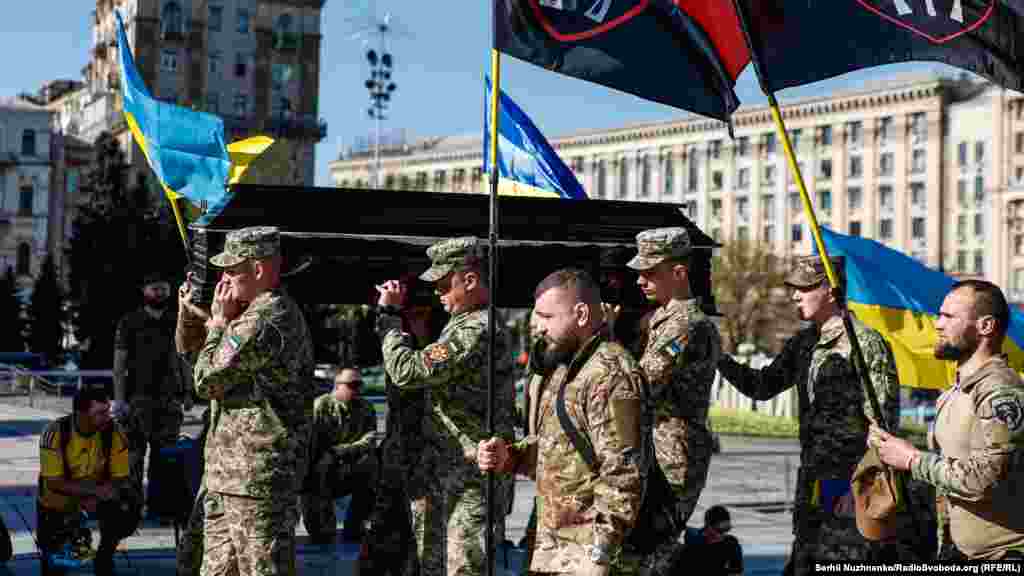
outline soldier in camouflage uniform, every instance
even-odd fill
[[[335,500],[346,495],[352,495],[348,521],[346,521],[342,537],[344,541],[357,542],[361,540],[363,524],[373,503],[373,493],[378,469],[374,437],[377,427],[377,418],[373,406],[359,395],[362,382],[359,370],[345,367],[335,375],[335,390],[317,398],[314,404],[313,427],[310,457],[311,468],[306,477],[306,487],[302,496],[302,512],[307,531],[314,542],[320,544],[334,542],[336,527]]]
[[[853,368],[850,342],[843,327],[841,299],[845,293],[844,260],[840,257],[832,258],[833,265],[840,277],[839,293],[832,292],[818,255],[798,258],[785,283],[793,290],[793,299],[802,320],[814,323],[788,340],[780,353],[769,366],[756,370],[740,364],[724,353],[717,366],[721,374],[742,393],[756,400],[767,400],[797,385],[801,452],[794,506],[794,544],[787,570],[799,575],[811,573],[815,561],[866,561],[892,556],[893,546],[869,542],[857,531],[849,485],[852,475],[864,453],[869,423],[875,419],[861,382]],[[853,318],[854,327],[885,421],[895,423],[899,422],[899,385],[891,348],[878,332]],[[833,501],[830,495],[843,494]]]
[[[878,448],[881,460],[898,470],[909,470],[912,476],[935,487],[944,501],[944,521],[940,522],[940,530],[947,529],[957,552],[950,556],[976,560],[992,560],[1024,557],[1024,519],[1021,515],[1024,481],[1024,382],[1008,364],[1002,347],[1009,324],[1010,310],[1000,289],[991,283],[978,280],[968,280],[956,283],[945,298],[935,323],[938,339],[935,349],[936,358],[957,361],[956,385],[939,397],[934,429],[929,435],[929,447],[939,452],[921,452],[907,442],[877,428],[872,427],[870,441]]]
[[[464,237],[439,242],[426,250],[433,265],[419,277],[433,284],[442,304],[451,317],[437,341],[420,350],[416,349],[412,335],[403,331],[399,308],[405,300],[406,286],[394,279],[380,286],[378,330],[381,339],[385,371],[398,390],[430,388],[429,424],[430,434],[422,454],[432,475],[427,480],[425,514],[420,562],[423,573],[429,575],[479,575],[485,571],[486,504],[484,500],[484,479],[476,465],[476,443],[486,438],[487,350],[489,291],[482,271],[486,270],[485,247],[476,238]],[[495,432],[509,438],[514,435],[514,384],[504,335],[496,339],[496,412],[494,416]],[[493,528],[497,542],[504,539],[505,490],[499,487],[495,492],[494,509],[499,520]]]
[[[642,232],[637,236],[638,252],[628,265],[639,272],[638,284],[648,299],[659,304],[649,322],[649,337],[639,363],[647,379],[655,410],[654,445],[658,461],[678,500],[680,524],[685,525],[693,511],[705,484],[712,453],[712,437],[707,425],[711,388],[721,351],[718,330],[698,306],[690,291],[688,259],[692,251],[703,248],[693,246],[685,228],[661,228]],[[651,574],[668,575],[677,572],[675,564],[681,559],[683,547],[676,536],[661,546],[648,559]]]
[[[295,544],[296,500],[306,466],[315,392],[313,384],[313,350],[310,333],[298,305],[280,287],[281,260],[279,231],[271,227],[256,227],[227,233],[224,250],[209,261],[225,271],[216,286],[206,340],[194,367],[197,396],[217,400],[219,413],[211,428],[205,451],[205,526],[203,576],[227,574],[258,575],[290,575],[295,573]]]
[[[598,286],[584,271],[560,270],[548,276],[537,288],[531,331],[535,334],[530,358],[536,374],[530,382],[529,436],[515,445],[497,436],[479,444],[479,468],[529,476],[537,481],[537,527],[529,569],[531,574],[539,573],[596,576],[637,573],[641,559],[623,553],[622,545],[640,510],[642,493],[641,426],[643,375],[637,363],[621,345],[609,341],[605,327]],[[582,438],[592,447],[598,467],[593,471],[570,439],[557,414],[560,395],[564,397],[565,411]]]

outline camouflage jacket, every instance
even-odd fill
[[[206,445],[206,483],[210,491],[259,498],[282,497],[299,489],[307,461],[315,390],[312,379],[314,364],[310,333],[298,305],[281,289],[260,293],[244,312],[224,329],[211,329],[195,365],[195,386],[198,397],[218,400],[218,413]]]
[[[655,406],[657,438],[663,438],[679,446],[679,456],[684,460],[689,452],[685,446],[706,440],[709,435],[707,423],[711,389],[721,351],[721,344],[717,328],[696,306],[694,300],[685,301],[673,300],[655,311],[650,320],[650,334],[640,365],[646,377]],[[671,483],[681,483],[682,478],[672,479],[670,472],[680,469],[662,462]],[[686,462],[682,461],[681,471],[685,473]]]
[[[321,456],[329,452],[339,459],[343,457],[357,457],[369,453],[375,448],[374,435],[377,429],[377,416],[372,404],[363,398],[355,398],[346,403],[339,400],[330,392],[317,398],[314,403],[311,448],[311,464],[316,464]]]
[[[520,444],[527,452],[517,457],[534,473],[537,483],[537,532],[530,572],[572,573],[587,556],[588,546],[600,543],[616,551],[634,524],[640,507],[642,491],[641,464],[637,457],[641,431],[639,418],[628,418],[630,404],[639,415],[643,374],[630,354],[618,344],[609,342],[604,334],[598,334],[585,344],[568,366],[561,366],[547,378],[535,376],[529,387],[539,400],[531,405],[531,433],[526,442]],[[596,472],[589,467],[565,433],[557,414],[558,394],[564,385],[566,412],[582,436],[593,448],[600,466]]]
[[[757,400],[767,400],[795,385],[798,389],[798,407],[800,432],[802,479],[798,487],[796,506],[805,508],[810,505],[812,480],[841,479],[848,481],[866,450],[867,429],[873,413],[853,366],[850,343],[845,333],[842,320],[839,316],[826,320],[819,335],[815,327],[802,330],[786,342],[782,351],[769,366],[757,370],[741,365],[727,355],[723,355],[718,366],[722,375],[742,393]],[[854,330],[863,353],[870,377],[887,424],[899,422],[899,386],[894,359],[890,347],[878,332],[853,318]]]
[[[957,384],[938,399],[934,431],[929,440],[931,445],[940,449],[942,454],[922,453],[911,469],[912,476],[936,487],[947,503],[950,533],[957,548],[971,558],[997,558],[1004,550],[1024,548],[1024,520],[1020,513],[1024,474],[1024,386],[1019,375],[1008,366],[1005,356],[998,356],[989,360],[974,372],[961,379],[959,372]]]
[[[424,429],[432,430],[439,449],[448,455],[461,454],[461,464],[474,470],[478,442],[490,436],[486,427],[488,360],[488,314],[486,309],[478,309],[454,315],[444,327],[438,340],[420,350],[416,350],[414,336],[402,331],[400,316],[382,314],[378,320],[378,330],[382,343],[383,364],[392,384],[400,390],[428,388],[432,423]],[[506,338],[502,330],[497,330],[494,355],[496,367],[494,434],[510,439],[514,436],[514,401],[515,395],[511,361]]]

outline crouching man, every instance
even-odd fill
[[[96,576],[113,575],[113,554],[119,542],[134,532],[139,522],[141,499],[130,480],[128,443],[122,429],[111,419],[109,397],[102,389],[86,389],[79,392],[73,403],[73,413],[51,422],[40,437],[40,454],[39,498],[37,502],[38,536],[44,576],[51,573],[50,556],[70,544],[79,550],[88,546],[87,533],[81,525],[83,510],[97,514],[99,521],[100,539],[93,563]]]

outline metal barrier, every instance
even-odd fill
[[[76,391],[82,388],[86,379],[96,378],[112,381],[112,370],[90,370],[76,371],[54,370],[26,370],[13,365],[0,364],[0,396],[5,402],[64,413],[70,412],[71,398]]]

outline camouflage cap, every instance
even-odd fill
[[[679,227],[648,229],[637,235],[637,243],[638,253],[626,265],[636,270],[648,270],[666,260],[684,258],[689,255],[693,248],[691,244],[689,235],[685,228]]]
[[[427,282],[436,282],[454,271],[463,270],[469,267],[480,264],[485,259],[485,246],[476,237],[459,237],[445,240],[437,243],[429,247],[426,252],[432,263],[431,267],[421,274],[419,278]]]
[[[266,227],[251,227],[229,232],[226,237],[223,251],[211,258],[210,262],[215,266],[223,268],[229,268],[250,259],[261,259],[280,254],[280,234],[277,227],[264,226]]]
[[[787,276],[784,282],[788,286],[796,288],[809,288],[818,286],[827,280],[827,276],[821,258],[817,255],[798,257],[794,262],[793,268]],[[845,261],[842,256],[830,256],[830,260],[841,284],[844,276],[844,267]]]

